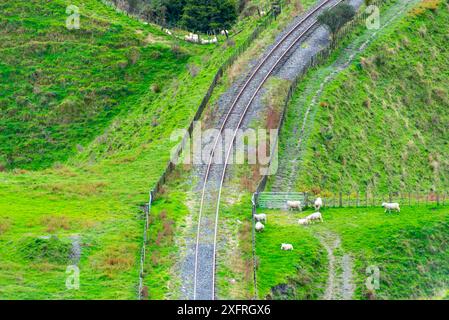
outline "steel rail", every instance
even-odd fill
[[[300,27],[312,16],[326,5],[333,1],[328,0],[322,2],[312,10],[304,17],[286,34],[278,42],[259,63],[245,83],[239,92],[224,119],[221,127],[210,154],[202,191],[198,221],[195,258],[194,283],[194,300],[196,300],[198,265],[198,259],[201,225],[201,221],[204,205],[204,201],[206,186],[213,160],[216,147],[229,117],[251,81],[254,79],[257,73],[276,50],[280,48],[283,43]],[[215,216],[214,235],[212,285],[212,300],[215,300],[215,274],[216,252],[216,244],[218,224],[218,219],[221,194],[225,176],[227,164],[236,135],[250,106],[260,90],[280,62],[301,39],[308,32],[318,23],[316,19],[299,35],[275,63],[259,85],[246,106],[239,120],[239,122],[234,132],[230,147],[226,156],[222,175],[219,188],[216,211]],[[328,8],[333,8],[344,0],[340,0]]]

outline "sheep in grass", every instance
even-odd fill
[[[282,243],[281,246],[281,250],[284,250],[289,251],[293,250],[293,245],[291,244]]]
[[[297,209],[302,212],[301,201],[287,201],[287,206],[288,210],[292,210]]]
[[[319,222],[324,222],[324,221],[320,212],[316,212],[308,216],[307,217],[306,219],[310,222],[321,221]]]
[[[299,219],[298,222],[299,225],[307,225],[309,224],[309,220],[305,218],[303,219]]]
[[[316,211],[319,211],[323,205],[323,202],[321,197],[319,197],[315,199],[314,203],[314,207]]]
[[[256,222],[262,222],[266,223],[267,221],[267,215],[263,213],[259,214],[254,214],[254,218]]]
[[[390,213],[392,209],[393,210],[399,212],[400,212],[400,207],[399,203],[384,203],[386,202],[382,203],[382,206],[385,210],[385,214],[388,210]]]
[[[264,230],[264,226],[261,222],[257,222],[255,225],[255,230],[258,232],[260,232]]]

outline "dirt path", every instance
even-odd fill
[[[342,254],[341,241],[339,236],[330,232],[321,233],[316,235],[325,249],[326,249],[328,257],[328,278],[325,292],[323,298],[325,300],[352,300],[355,289],[355,286],[353,281],[352,262],[352,257],[348,254]]]
[[[291,106],[292,110],[288,113],[295,114],[299,121],[295,121],[290,127],[285,124],[285,131],[291,132],[285,139],[284,154],[280,160],[278,172],[274,178],[272,187],[272,191],[292,191],[295,187],[296,178],[301,170],[301,166],[309,135],[313,127],[316,114],[318,110],[319,101],[327,85],[337,77],[340,73],[348,68],[357,56],[364,52],[370,43],[377,38],[380,32],[403,15],[405,11],[415,4],[419,0],[403,0],[391,5],[381,16],[381,28],[377,30],[367,30],[365,35],[356,39],[344,49],[340,57],[330,66],[326,70],[322,71],[325,75],[318,87],[313,84],[305,89],[304,94],[295,105]]]

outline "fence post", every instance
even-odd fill
[[[339,207],[342,207],[343,206],[342,199],[342,193],[340,190],[339,195]]]
[[[256,212],[257,201],[258,197],[258,193],[257,192],[253,194],[252,201],[252,218],[251,216],[252,224],[252,244],[253,264],[253,271],[254,291],[254,299],[258,298],[257,288],[257,284],[256,263],[256,258],[255,231],[255,220],[254,216]]]
[[[440,204],[440,201],[439,192],[436,193],[437,206],[441,205]]]

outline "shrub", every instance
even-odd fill
[[[28,238],[21,241],[20,245],[18,247],[20,254],[26,259],[33,261],[46,261],[61,264],[67,263],[71,249],[71,243],[67,241],[64,241],[59,238],[55,236],[50,237]]]
[[[327,26],[333,36],[349,21],[355,16],[355,12],[354,8],[350,5],[345,3],[341,3],[335,7],[330,9],[325,10],[318,18],[318,21],[323,25]]]

